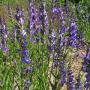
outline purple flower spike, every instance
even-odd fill
[[[56,60],[53,62],[53,66],[56,67],[58,66],[58,60]]]
[[[60,69],[61,77],[61,81],[60,82],[62,86],[66,83],[66,72],[65,65],[65,61],[63,59],[60,64]]]
[[[70,29],[70,46],[77,48],[78,48],[78,42],[77,29],[77,25],[75,21],[76,20],[72,20],[71,26]]]
[[[74,77],[72,72],[73,71],[69,69],[68,73],[69,81],[69,90],[75,90],[74,85],[73,77]]]

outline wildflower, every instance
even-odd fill
[[[9,54],[9,48],[7,46],[7,41],[9,33],[9,31],[7,29],[5,20],[1,22],[1,36],[2,42],[1,40],[2,45],[1,43],[2,47],[2,49],[5,55],[6,53],[6,56],[8,52]]]
[[[26,31],[24,30],[23,29],[21,34],[24,36],[26,36]]]
[[[30,80],[28,78],[26,81],[26,86],[29,86],[30,84]]]
[[[25,83],[26,84],[23,90],[29,90],[30,83],[31,83],[29,79],[27,79]]]
[[[50,37],[49,35],[49,40],[52,42],[56,40],[56,32],[54,31],[53,30]]]
[[[54,60],[53,65],[53,67],[57,67],[58,65],[58,60]]]
[[[71,46],[76,48],[78,44],[77,29],[77,26],[75,21],[71,23],[70,36],[70,46]]]
[[[54,30],[50,32],[50,36],[48,38],[50,43],[49,43],[47,48],[48,48],[49,51],[54,50],[56,38],[56,32]]]
[[[2,48],[2,44],[0,44],[0,50]]]
[[[24,19],[22,18],[20,18],[20,22],[23,27],[24,24]]]
[[[69,82],[68,80],[69,87],[68,85],[69,90],[75,90],[74,81],[73,80],[74,76],[73,75],[72,70],[69,69],[68,72],[68,76]]]
[[[53,7],[52,10],[52,12],[56,14],[60,12],[58,7]]]
[[[22,50],[22,54],[25,55],[29,54],[29,50]]]
[[[63,86],[66,82],[66,73],[65,64],[65,60],[62,60],[60,64],[60,68],[61,78],[61,85]]]
[[[23,43],[23,46],[27,46],[28,45],[28,41],[25,40]]]
[[[30,58],[26,56],[22,56],[21,59],[22,62],[25,63],[29,64],[30,62]]]

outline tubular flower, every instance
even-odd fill
[[[54,50],[55,43],[56,39],[56,32],[54,30],[50,33],[52,34],[48,37],[50,44],[49,42],[48,49],[49,50]]]
[[[7,29],[5,20],[1,22],[1,40],[2,44],[0,45],[2,45],[2,49],[4,53],[8,53],[9,52],[9,48],[7,46],[7,41],[9,33],[9,31]]]
[[[71,26],[70,31],[70,46],[75,47],[76,48],[78,44],[77,29],[77,26],[75,21],[72,22],[70,28]]]
[[[60,64],[60,68],[61,78],[61,85],[63,86],[66,82],[66,73],[65,64],[65,60],[62,60]]]
[[[24,64],[25,63],[29,64],[30,62],[30,58],[28,57],[29,51],[27,48],[26,50],[28,43],[26,40],[26,31],[24,29],[24,14],[22,10],[18,9],[17,10],[16,18],[17,17],[19,18],[17,19],[19,24],[20,24],[20,26],[19,26],[17,24],[18,29],[17,27],[17,31],[18,33],[17,34],[18,38],[17,38],[21,47],[22,50],[18,50],[18,53],[22,54],[21,55],[21,60]],[[20,27],[21,26],[21,28],[18,27]]]
[[[58,7],[53,7],[52,10],[53,13],[58,14],[60,11]]]
[[[29,64],[30,62],[30,58],[26,56],[22,56],[21,59],[22,62],[25,63]]]
[[[68,74],[68,79],[69,79],[68,83],[69,87],[68,85],[69,90],[75,90],[74,81],[73,80],[74,76],[73,75],[72,70],[69,69]]]
[[[29,8],[30,12],[29,24],[28,22],[30,36],[30,41],[34,43],[38,42],[40,39],[38,39],[39,37],[38,33],[41,28],[41,23],[38,17],[39,17],[39,11],[38,10],[35,6],[33,2],[31,2],[30,5],[30,10]]]

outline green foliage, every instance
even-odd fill
[[[86,42],[90,42],[90,27],[88,31],[87,29],[84,33]]]

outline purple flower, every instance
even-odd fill
[[[49,21],[48,23],[48,18],[46,16],[45,21],[45,25],[48,25]]]
[[[43,17],[42,15],[39,15],[39,19],[40,21],[44,18]]]
[[[30,6],[30,17],[29,22],[30,20],[29,24],[29,28],[32,30],[35,24],[35,19],[36,21],[35,16],[36,18],[35,14],[36,16],[36,11],[33,3],[31,1]]]
[[[54,49],[54,46],[48,45],[47,48],[50,52],[51,51]]]
[[[87,90],[90,89],[90,72],[89,74],[87,73],[85,77],[86,79],[85,83],[84,81],[84,86]]]
[[[68,73],[69,83],[68,81],[69,85],[69,90],[75,90],[74,81],[73,80],[74,76],[73,75],[72,70],[69,69]]]
[[[26,56],[22,56],[21,59],[22,62],[25,63],[29,64],[30,62],[30,58]]]
[[[81,70],[85,72],[86,70],[86,66],[84,64],[81,69]]]
[[[24,19],[22,18],[20,18],[20,22],[23,27],[24,24]]]
[[[26,30],[22,30],[21,34],[22,34],[24,38],[26,35]]]
[[[46,9],[46,5],[44,3],[44,22],[45,26],[49,26],[47,25],[49,24],[48,17]]]
[[[56,60],[53,62],[53,66],[56,67],[58,66],[58,60]]]
[[[31,82],[29,81],[31,80],[26,80],[26,85],[29,86]]]
[[[28,45],[28,41],[25,40],[23,43],[23,46],[27,46]]]
[[[25,55],[29,54],[29,50],[22,50],[22,54]]]
[[[23,10],[21,10],[18,6],[16,9],[16,13],[15,17],[18,22],[22,16],[23,18],[24,16]]]
[[[61,85],[63,86],[66,82],[66,73],[65,64],[65,60],[62,60],[60,64],[60,68],[61,78]]]
[[[5,47],[4,49],[3,47],[3,52],[5,53],[9,52],[9,48]]]
[[[75,49],[78,45],[78,41],[77,32],[77,26],[75,22],[75,21],[71,23],[70,34],[70,46],[75,47]]]
[[[18,14],[16,16],[15,14],[15,18],[18,22],[20,18],[20,16]]]
[[[53,43],[56,39],[56,33],[57,32],[53,31],[51,32],[51,36],[49,36],[49,41],[50,39]]]
[[[56,14],[60,12],[58,7],[53,7],[52,10],[52,12]]]
[[[0,44],[0,50],[2,48],[2,44]]]

